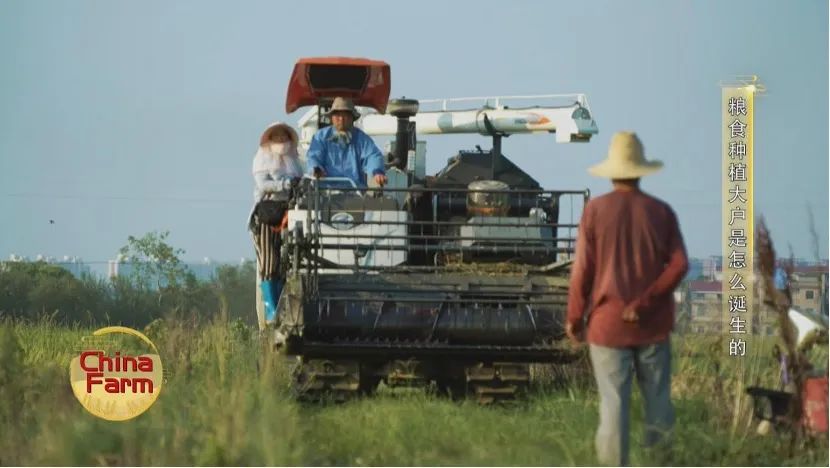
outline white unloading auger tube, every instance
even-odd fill
[[[490,134],[485,123],[485,115],[496,132],[509,134],[528,133],[555,133],[557,142],[562,143],[587,140],[599,131],[590,111],[584,94],[560,95],[511,96],[430,100],[419,100],[420,110],[411,120],[415,122],[417,133],[423,135],[450,134]],[[394,136],[397,130],[397,120],[394,116],[379,114],[372,109],[360,108],[361,117],[355,124],[371,136]],[[316,130],[316,107],[300,119],[303,136]],[[565,105],[539,105],[542,101],[558,101]],[[511,106],[505,104],[523,101],[525,105]],[[450,107],[465,104],[467,108],[455,109]]]

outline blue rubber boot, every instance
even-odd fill
[[[265,312],[266,323],[272,324],[275,323],[277,316],[277,307],[282,288],[282,281],[278,279],[273,279],[269,280],[265,280],[260,283]]]

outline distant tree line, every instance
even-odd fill
[[[0,262],[0,318],[38,321],[47,318],[59,324],[95,326],[102,325],[122,325],[132,327],[143,327],[157,318],[187,320],[197,323],[210,320],[219,315],[231,320],[240,319],[252,325],[256,325],[255,302],[255,265],[251,262],[240,265],[225,265],[218,267],[212,280],[202,281],[184,267],[179,257],[184,252],[167,244],[167,232],[157,233],[153,232],[138,238],[131,236],[120,252],[137,266],[127,275],[105,279],[86,274],[78,278],[63,268],[43,262]]]

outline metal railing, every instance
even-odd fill
[[[475,266],[483,271],[507,271],[533,265],[544,265],[570,258],[574,251],[578,226],[573,203],[582,201],[582,209],[591,195],[588,191],[513,190],[414,187],[405,189],[337,187],[330,190],[310,181],[294,199],[293,224],[289,223],[283,246],[287,251],[283,258],[296,257],[284,263],[292,269],[307,276],[308,285],[316,290],[320,272],[357,273],[382,272],[438,272]],[[493,210],[500,213],[482,213],[467,205],[471,192],[500,196],[504,203]],[[294,229],[302,229],[302,236],[292,235]]]

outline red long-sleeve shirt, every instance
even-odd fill
[[[674,307],[673,292],[688,270],[686,251],[675,214],[668,204],[641,191],[618,189],[589,201],[584,210],[579,228],[569,293],[567,319],[576,332],[583,330],[583,316],[588,313],[586,342],[609,347],[637,346],[663,341],[672,331],[674,320]],[[635,323],[623,322],[622,311],[628,305],[633,305],[639,313],[639,321]]]

